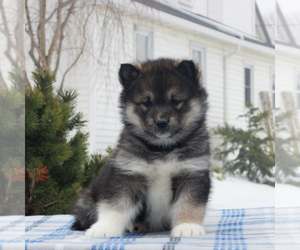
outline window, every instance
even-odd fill
[[[142,62],[152,58],[152,32],[136,28],[136,60]]]
[[[244,73],[245,91],[245,106],[248,107],[252,102],[252,91],[253,93],[252,86],[252,67],[246,66],[244,69]]]
[[[192,52],[193,56],[193,60],[198,66],[201,71],[202,69],[203,64],[202,61],[203,54],[202,56],[202,51],[195,49],[193,49]]]
[[[300,107],[300,74],[299,72],[296,76],[296,80],[297,92],[297,108],[299,111]]]
[[[204,48],[196,47],[192,47],[191,53],[192,55],[192,59],[197,65],[201,71],[202,79],[202,80],[205,86],[205,80],[206,80],[204,76],[205,76],[205,50]]]
[[[276,73],[272,72],[272,108],[275,109],[275,74]]]

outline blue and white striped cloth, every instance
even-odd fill
[[[275,244],[277,249],[300,249],[300,208],[284,208],[280,209],[268,208],[253,208],[249,209],[234,209],[208,210],[204,223],[206,231],[206,235],[201,237],[170,237],[168,232],[140,234],[128,234],[124,237],[98,238],[88,238],[84,236],[84,232],[69,230],[74,218],[70,215],[40,216],[33,216],[29,217],[19,216],[6,216],[0,217],[0,250],[13,249],[13,250],[24,249],[30,250],[35,249],[41,249],[45,250],[56,249],[108,249],[119,250],[123,249],[150,250],[160,249],[169,250],[218,249],[275,249]]]

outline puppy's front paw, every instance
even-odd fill
[[[203,227],[203,226],[197,224],[191,223],[183,223],[174,227],[171,232],[171,236],[176,237],[182,237],[180,236],[187,237],[195,237],[203,235],[205,235],[205,231]]]
[[[102,225],[98,222],[94,224],[93,223],[92,227],[87,230],[85,234],[86,237],[120,237],[122,236],[122,232],[120,229],[113,226],[109,227],[106,227]]]

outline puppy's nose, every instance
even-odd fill
[[[161,129],[166,128],[169,122],[169,119],[158,119],[159,120],[155,120],[157,121],[155,122],[157,127]]]

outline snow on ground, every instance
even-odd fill
[[[210,196],[209,208],[212,209],[243,208],[266,207],[271,207],[275,206],[275,188],[268,185],[263,184],[251,183],[248,179],[240,177],[233,177],[227,176],[225,180],[220,181],[215,178],[212,178],[212,192]]]
[[[212,191],[210,196],[209,209],[215,209],[244,208],[267,207],[300,207],[300,188],[298,187],[286,184],[276,184],[276,188],[263,184],[259,184],[251,182],[247,179],[242,177],[237,177],[227,176],[226,179],[221,181],[215,178],[212,178]]]
[[[300,207],[300,188],[292,185],[284,184],[276,184],[275,192],[276,194],[276,201],[275,203],[276,207]]]

